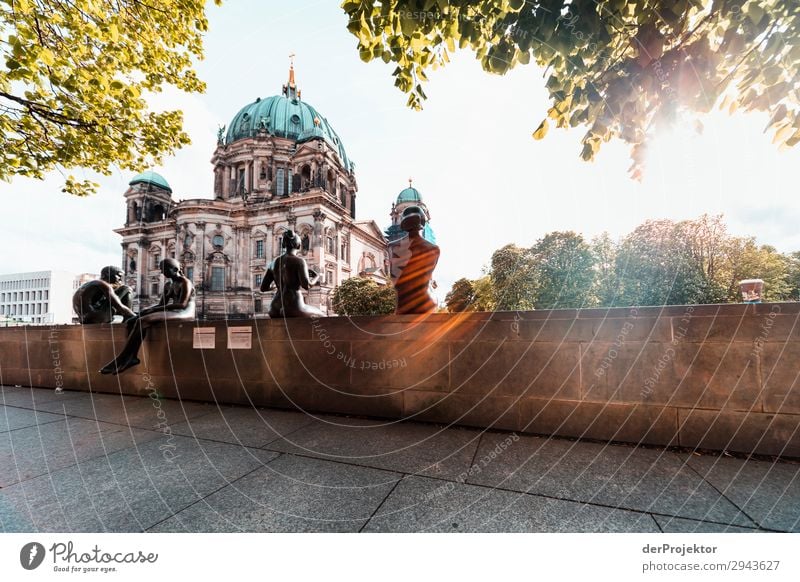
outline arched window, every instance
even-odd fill
[[[219,234],[216,234],[212,239],[212,243],[214,247],[218,248],[222,248],[224,245],[225,240],[223,236]]]
[[[304,254],[309,252],[310,248],[310,238],[308,233],[304,233],[301,238],[301,249]]]

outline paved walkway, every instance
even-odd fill
[[[6,531],[308,532],[312,531],[651,532],[711,532],[800,531],[800,465],[545,438],[407,422],[391,422],[267,409],[252,409],[121,396],[6,387],[0,393],[0,529]]]

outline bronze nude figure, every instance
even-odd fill
[[[270,318],[319,317],[324,315],[320,310],[306,304],[302,295],[301,288],[307,290],[319,281],[319,275],[308,268],[305,260],[297,255],[301,245],[301,238],[293,230],[288,230],[283,234],[282,243],[285,252],[275,259],[269,266],[260,286],[261,292],[268,292],[274,282],[277,290],[270,306],[269,314]]]
[[[137,356],[139,349],[146,336],[147,329],[158,322],[185,321],[191,321],[195,319],[195,290],[193,284],[182,272],[178,261],[170,257],[161,261],[160,265],[163,275],[167,278],[161,300],[155,305],[141,311],[139,315],[127,321],[128,331],[128,337],[124,347],[117,357],[99,371],[103,374],[118,374],[141,363]]]
[[[90,281],[80,286],[73,295],[73,308],[76,313],[81,324],[107,323],[112,322],[115,315],[121,315],[124,322],[136,316],[132,309],[132,289],[122,283],[123,271],[115,266],[106,266],[101,271],[101,279]]]
[[[390,247],[392,276],[397,294],[397,314],[426,314],[436,310],[437,304],[430,292],[432,276],[440,255],[440,250],[438,246],[424,239],[420,234],[426,223],[425,213],[418,206],[410,206],[404,210],[400,226],[409,235]]]

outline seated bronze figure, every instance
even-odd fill
[[[282,247],[286,250],[270,264],[261,284],[260,292],[268,292],[274,282],[276,289],[276,293],[272,300],[269,312],[270,318],[313,317],[324,316],[322,312],[312,306],[306,305],[300,288],[307,290],[319,281],[319,275],[308,268],[305,260],[297,255],[301,245],[301,239],[294,231],[288,230],[282,235]]]
[[[139,315],[127,321],[128,335],[126,343],[119,355],[100,370],[101,374],[118,374],[129,368],[139,364],[138,353],[140,347],[145,338],[147,329],[158,322],[183,321],[191,321],[195,319],[195,290],[191,281],[183,275],[178,261],[169,257],[161,261],[160,265],[163,275],[167,278],[161,300],[155,305],[141,311]]]
[[[106,266],[101,271],[101,279],[90,281],[80,286],[73,295],[73,307],[81,324],[108,323],[112,322],[115,315],[121,315],[124,321],[135,317],[132,307],[132,289],[122,283],[123,271],[115,266]]]

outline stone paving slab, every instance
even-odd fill
[[[689,461],[690,466],[747,514],[762,527],[779,531],[800,532],[800,463],[773,463],[766,461],[746,460],[712,456],[693,456]]]
[[[721,524],[674,517],[655,515],[654,518],[663,532],[668,533],[752,533],[763,532],[764,530],[749,528],[727,524]]]
[[[185,403],[106,394],[68,393],[57,399],[51,390],[2,388],[14,405],[0,406],[0,419],[6,419],[6,432],[0,432],[0,531],[453,531],[631,531],[710,532],[797,531],[800,518],[800,464],[678,453],[665,450],[531,437],[410,422],[392,422],[333,416],[314,417],[298,412]]]
[[[42,475],[47,475],[65,467],[116,451],[133,445],[135,441],[143,442],[159,437],[158,433],[146,431],[132,431],[124,427],[72,417],[62,417],[60,420],[0,434],[0,487],[4,487]]]
[[[176,424],[218,410],[215,404],[205,404],[172,400],[155,400],[148,397],[137,397],[103,394],[92,394],[85,398],[49,402],[40,406],[40,410],[123,425],[146,429],[153,429],[159,426]]]
[[[316,457],[341,462],[406,473],[420,474],[454,480],[463,480],[475,453],[480,435],[480,431],[458,428],[445,428],[439,425],[391,421],[381,421],[325,416],[283,439],[275,441],[266,447],[272,450]]]
[[[262,447],[283,436],[291,433],[313,422],[313,417],[294,412],[270,409],[254,409],[239,407],[223,407],[223,408],[172,426],[171,431],[176,434],[254,447]]]
[[[365,532],[629,532],[660,532],[656,522],[648,514],[583,504],[579,503],[432,479],[410,475],[402,480],[366,526]]]
[[[276,457],[277,453],[180,437],[163,437],[136,447],[132,447],[0,490],[0,525],[5,532],[29,531],[50,532],[138,532],[151,527]]]
[[[22,428],[35,426],[41,424],[63,420],[63,416],[8,406],[0,406],[0,433],[16,430]]]
[[[355,532],[360,530],[400,478],[399,474],[368,468],[291,455],[283,455],[278,459],[183,511],[155,527],[150,531],[167,532]]]
[[[508,440],[507,434],[486,434],[476,456],[477,464],[467,481],[471,483],[550,496],[558,498],[696,519],[754,527],[754,523],[685,464],[685,456],[659,449],[649,449],[523,436],[492,458],[492,451],[498,451],[498,445]]]
[[[51,402],[85,397],[89,395],[85,392],[69,391],[65,391],[58,394],[55,390],[19,387],[0,386],[0,405],[13,406],[24,408],[35,409],[44,404]]]

